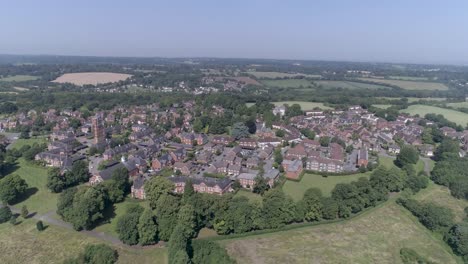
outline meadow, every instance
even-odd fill
[[[305,79],[287,79],[283,80],[260,80],[260,82],[264,85],[268,87],[288,88],[313,87],[311,86],[313,86],[312,82]]]
[[[315,83],[325,89],[334,89],[338,88],[349,89],[390,89],[390,87],[382,85],[374,84],[369,84],[357,82],[347,81],[315,81]]]
[[[390,79],[398,80],[415,81],[425,81],[430,80],[426,77],[422,77],[410,76],[389,76]]]
[[[51,82],[60,83],[70,83],[81,86],[84,85],[95,85],[99,84],[116,82],[127,79],[131,77],[131,75],[127,74],[116,73],[106,72],[85,72],[81,73],[68,73],[64,74]]]
[[[468,108],[468,102],[458,102],[456,103],[449,103],[446,105],[454,108]]]
[[[225,247],[230,255],[236,259],[238,263],[366,263],[402,263],[400,257],[399,250],[404,247],[410,248],[436,263],[455,263],[460,262],[459,258],[453,255],[450,248],[441,240],[419,223],[417,219],[409,212],[396,204],[393,199],[383,204],[349,220],[279,232],[234,239],[228,239],[217,242]]]
[[[29,75],[15,75],[13,76],[9,76],[1,78],[0,77],[0,81],[9,82],[17,82],[30,81],[39,79],[41,77]]]
[[[330,107],[326,106],[322,103],[317,102],[313,102],[295,101],[282,101],[280,102],[271,102],[276,106],[280,106],[286,104],[290,105],[294,104],[298,104],[300,105],[302,110],[311,110],[317,107],[321,109],[326,110],[333,109]]]
[[[301,76],[312,78],[321,78],[321,75],[315,75],[298,73],[294,73],[274,72],[257,72],[251,71],[253,72],[246,72],[246,73],[254,76],[257,78],[275,79],[276,78],[283,78],[287,77],[288,78],[292,78],[296,77]]]
[[[397,86],[403,89],[410,90],[448,90],[448,88],[445,84],[434,82],[415,81],[401,80],[391,80],[387,79],[371,78],[358,78],[361,80],[366,81],[370,81],[378,83],[393,85]]]
[[[449,109],[446,109],[438,107],[423,105],[411,105],[406,109],[401,110],[401,112],[410,113],[408,114],[415,115],[417,114],[422,117],[429,113],[440,114],[441,114],[446,118],[451,121],[463,126],[466,126],[468,122],[468,114],[466,113],[461,112]]]
[[[386,109],[392,106],[391,104],[373,104],[375,105],[371,105],[377,108],[384,109]]]

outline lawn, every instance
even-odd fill
[[[387,79],[371,78],[358,78],[361,80],[366,81],[370,81],[378,83],[393,85],[397,86],[403,89],[410,90],[448,90],[448,88],[445,84],[434,82],[413,81],[403,80],[391,80]]]
[[[293,181],[287,180],[283,186],[283,191],[287,194],[291,196],[295,201],[302,199],[303,195],[307,189],[314,187],[319,188],[324,196],[330,196],[333,189],[338,183],[349,183],[357,180],[361,177],[369,177],[371,172],[362,173],[342,176],[332,176],[324,177],[320,175],[316,174],[305,174],[300,182]]]
[[[438,205],[451,209],[454,214],[456,222],[461,222],[465,218],[465,214],[464,210],[468,205],[468,201],[463,199],[457,199],[452,196],[449,189],[445,186],[437,185],[431,181],[427,189],[422,190],[417,194],[413,197],[417,200],[427,202],[432,202]]]
[[[316,81],[315,83],[323,88],[328,89],[334,88],[353,89],[389,89],[390,87],[382,85],[372,84],[348,81]]]
[[[377,108],[384,109],[386,109],[392,106],[391,104],[373,104],[375,105],[371,105]]]
[[[118,237],[116,230],[117,221],[119,217],[125,214],[127,209],[129,205],[133,205],[138,204],[146,208],[150,207],[149,206],[148,202],[130,198],[126,198],[124,202],[114,204],[113,208],[104,214],[107,216],[107,222],[100,225],[95,228],[93,231],[102,232],[115,237]]]
[[[288,77],[289,78],[293,78],[299,76],[303,76],[313,78],[321,78],[321,75],[314,75],[298,73],[293,73],[275,72],[246,72],[246,73],[254,76],[257,78],[265,78],[269,79],[280,78]]]
[[[235,239],[219,241],[239,263],[372,263],[402,263],[398,252],[403,246],[413,249],[423,256],[437,263],[456,263],[461,260],[452,254],[447,245],[418,222],[416,218],[403,208],[399,206],[392,200],[355,218],[345,221],[267,234]]]
[[[311,110],[317,107],[321,109],[326,110],[333,109],[330,107],[326,106],[322,103],[314,102],[294,101],[282,101],[280,102],[271,102],[276,106],[280,106],[284,104],[287,104],[291,106],[293,104],[298,104],[301,106],[302,110]]]
[[[312,86],[312,84],[310,81],[303,79],[288,79],[284,80],[261,80],[260,82],[266,86],[269,87],[289,88],[293,88],[306,87]]]
[[[389,76],[390,79],[397,80],[415,81],[427,81],[428,79],[427,77],[423,77],[407,76]]]
[[[25,263],[34,264],[45,263],[49,264],[56,263],[61,263],[68,258],[77,256],[84,248],[87,244],[93,244],[104,243],[100,239],[88,236],[82,233],[50,225],[43,232],[38,232],[35,227],[36,219],[28,219],[14,226],[7,223],[0,225],[0,254],[2,263],[17,264]],[[119,259],[117,263],[167,263],[166,249],[154,248],[136,249],[120,246],[113,246],[119,252]]]
[[[401,110],[401,112],[410,113],[408,114],[414,115],[419,114],[419,116],[424,117],[427,113],[441,114],[446,118],[451,121],[463,126],[466,126],[468,121],[468,114],[466,113],[461,112],[449,109],[446,109],[438,107],[423,105],[411,105],[406,109]]]
[[[9,147],[19,149],[25,145],[32,145],[35,143],[47,143],[47,140],[43,137],[39,137],[35,138],[23,139],[18,139],[14,141],[14,143]]]
[[[446,98],[428,97],[424,98],[410,97],[404,97],[407,98],[409,103],[416,102],[420,100],[433,101],[442,101],[446,100]],[[402,97],[377,97],[375,98],[379,99],[396,100],[402,99]]]
[[[456,103],[448,103],[447,105],[451,107],[458,108],[468,108],[468,102],[458,102]]]
[[[251,201],[256,201],[260,202],[262,201],[262,197],[258,194],[256,194],[248,190],[241,189],[236,193],[234,197],[246,197]]]
[[[0,81],[9,82],[15,82],[30,81],[39,79],[41,77],[36,76],[26,75],[13,75],[15,76],[11,76],[0,78]]]

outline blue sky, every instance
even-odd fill
[[[136,0],[132,1],[88,0],[28,0],[0,0],[0,54],[47,54],[70,55],[187,57],[225,57],[340,60],[468,64],[468,0],[433,1],[429,0],[354,1],[348,0],[308,1],[212,0],[162,1]]]

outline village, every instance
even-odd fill
[[[420,125],[422,118],[401,114],[396,121],[388,121],[378,117],[359,106],[354,106],[341,110],[303,110],[303,114],[283,120],[289,106],[285,105],[272,108],[272,113],[281,121],[274,122],[268,128],[261,115],[256,119],[255,132],[247,137],[237,138],[231,135],[216,135],[193,132],[193,114],[195,107],[195,101],[186,101],[162,110],[157,104],[127,108],[117,107],[109,111],[100,111],[85,118],[80,111],[68,109],[61,111],[50,109],[42,114],[34,111],[19,114],[8,119],[0,120],[0,130],[13,130],[16,126],[32,124],[38,117],[42,118],[45,124],[51,123],[55,124],[49,137],[48,149],[35,155],[35,160],[47,166],[60,168],[62,173],[70,170],[74,162],[85,159],[89,165],[90,178],[88,184],[95,185],[110,179],[115,169],[125,168],[132,183],[131,196],[138,199],[146,199],[144,184],[152,177],[166,177],[175,184],[175,193],[182,193],[188,178],[197,192],[221,195],[233,191],[235,185],[252,191],[260,177],[272,188],[282,177],[298,181],[305,172],[327,175],[345,175],[370,170],[378,165],[378,155],[397,155],[402,144],[414,145],[424,157],[434,156],[434,145],[423,144],[421,136],[425,128]],[[460,132],[448,127],[441,127],[442,134],[460,141],[463,157],[468,148],[468,129]],[[150,128],[149,123],[172,123],[171,127],[166,132]],[[221,113],[225,110],[219,106],[213,106],[210,112]],[[70,120],[78,120],[80,125],[73,128]],[[426,125],[431,125],[430,121],[425,120]]]

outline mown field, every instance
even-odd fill
[[[298,73],[294,73],[274,72],[258,72],[254,71],[256,72],[246,72],[246,73],[254,76],[257,78],[268,78],[272,79],[277,78],[285,78],[285,77],[289,78],[293,78],[299,76],[303,76],[313,78],[319,78],[322,76],[320,75],[315,75]]]
[[[304,79],[288,79],[284,80],[260,80],[260,82],[264,85],[268,87],[288,88],[290,88],[311,87],[313,86],[312,82]]]
[[[294,104],[298,104],[301,106],[302,110],[311,110],[317,107],[324,110],[333,109],[330,107],[326,106],[322,103],[314,102],[294,101],[282,101],[280,102],[271,102],[276,106],[280,106],[286,104],[290,105]]]
[[[31,264],[47,264],[62,263],[65,259],[76,256],[89,244],[93,244],[104,243],[100,239],[89,236],[82,233],[51,225],[41,232],[37,231],[35,224],[37,220],[33,219],[28,219],[14,226],[8,223],[0,224],[0,253],[1,263],[16,264],[30,263]],[[118,263],[126,264],[131,263],[140,263],[144,264],[157,263],[167,263],[166,249],[153,247],[153,248],[136,249],[122,246],[110,245],[114,248],[118,250],[119,256]]]
[[[452,107],[457,108],[468,108],[468,102],[458,102],[456,103],[449,103],[446,105]]]
[[[71,83],[77,85],[95,85],[99,84],[116,82],[127,79],[131,77],[131,75],[127,74],[116,73],[106,72],[85,72],[81,73],[68,73],[64,74],[52,82],[59,83]]]
[[[358,78],[365,81],[369,81],[397,86],[403,89],[410,90],[448,90],[447,86],[441,83],[433,82],[414,81],[402,80],[391,80],[387,79],[371,78]]]
[[[428,79],[427,77],[423,77],[409,76],[389,76],[390,79],[398,80],[415,81],[427,81]]]
[[[410,113],[408,114],[414,115],[418,114],[422,117],[429,113],[440,114],[441,114],[446,118],[451,121],[463,126],[466,126],[468,122],[468,114],[466,113],[461,112],[449,109],[446,109],[438,107],[423,105],[411,105],[406,109],[401,110],[401,112]]]
[[[375,105],[371,105],[377,108],[384,109],[386,109],[392,106],[391,104],[373,104]]]
[[[273,264],[280,263],[402,263],[400,257],[399,250],[403,247],[411,248],[423,256],[436,263],[457,263],[461,260],[452,254],[451,249],[441,240],[420,224],[416,218],[409,212],[391,200],[376,208],[370,210],[352,219],[340,222],[307,227],[274,233],[247,237],[243,238],[219,241],[239,263],[269,263]]]
[[[443,101],[447,99],[445,98],[440,98],[428,97],[424,98],[410,97],[405,97],[407,98],[409,103],[416,102],[421,100],[432,101]],[[377,99],[397,100],[401,99],[402,98],[390,97],[377,97]]]
[[[13,75],[15,76],[11,76],[0,78],[0,81],[9,82],[15,82],[30,81],[39,79],[39,77],[38,76],[26,75]]]
[[[367,179],[370,175],[370,172],[351,175],[339,176],[332,176],[324,177],[320,175],[316,174],[305,174],[300,182],[293,181],[287,180],[283,186],[283,190],[286,194],[291,196],[295,201],[302,199],[303,195],[307,189],[314,187],[319,188],[324,196],[330,196],[333,189],[337,184],[342,183],[349,183],[357,180],[361,177],[366,177]]]
[[[240,189],[235,195],[235,197],[247,197],[250,201],[254,202],[261,202],[263,197],[258,194],[252,192],[248,190],[242,189]]]
[[[333,89],[337,88],[350,89],[390,89],[390,87],[382,85],[361,83],[349,81],[315,81],[315,83],[325,89]]]

